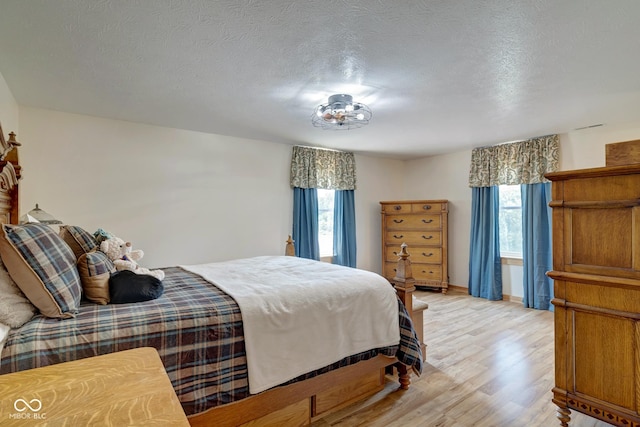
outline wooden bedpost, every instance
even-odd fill
[[[290,234],[286,242],[285,256],[295,256],[295,250],[294,241],[291,236]]]
[[[408,259],[410,255],[406,250],[407,246],[405,242],[401,246],[401,250],[398,255],[399,257],[396,270],[396,274],[393,280],[393,284],[401,300],[410,314],[413,310],[413,292],[416,290],[415,285],[415,280],[413,277],[411,265],[411,261]]]
[[[393,284],[400,299],[403,303],[408,313],[411,315],[413,311],[413,293],[415,290],[415,280],[412,274],[411,263],[408,258],[409,254],[406,249],[408,245],[402,243],[396,270],[396,274],[393,280]],[[400,388],[404,390],[408,390],[411,382],[407,367],[399,362],[397,365]]]
[[[411,266],[410,255],[407,251],[407,244],[402,243],[396,270],[396,274],[392,281],[394,287],[399,297],[405,306],[407,311],[411,316],[416,333],[420,342],[423,357],[426,361],[426,345],[424,344],[423,313],[429,306],[426,302],[416,299],[414,305],[413,293],[416,289]],[[406,365],[398,364],[399,381],[402,389],[408,389],[410,384],[410,377]]]
[[[10,131],[8,140],[5,139],[1,124],[0,125],[0,193],[2,193],[0,200],[0,208],[2,220],[0,222],[4,222],[14,224],[18,224],[19,220],[19,200],[18,181],[21,177],[21,168],[18,157],[18,147],[22,145],[16,139],[16,134]]]

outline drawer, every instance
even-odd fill
[[[408,247],[407,251],[410,255],[409,260],[413,263],[430,263],[439,264],[442,260],[442,249],[439,247],[421,247],[416,246],[412,247]],[[398,254],[400,250],[400,246],[387,246],[385,250],[385,260],[391,262],[397,262],[399,257]]]
[[[381,207],[383,212],[388,213],[411,213],[412,211],[412,205],[409,203],[399,203],[397,204],[383,204]]]
[[[397,263],[395,262],[386,262],[384,266],[384,270],[383,275],[386,278],[390,280],[394,278],[397,268]]]
[[[442,209],[442,203],[419,203],[415,204],[412,204],[412,213],[440,213]]]
[[[428,280],[438,281],[442,281],[442,267],[439,265],[419,264],[415,263],[417,264],[412,264],[412,271],[415,279],[419,281],[423,280],[430,281]]]
[[[442,267],[438,265],[411,263],[413,278],[419,281],[442,281]],[[397,267],[397,263],[387,262],[385,264],[385,271],[384,276],[389,279],[392,279],[395,275]]]
[[[411,253],[411,246],[422,246],[426,245],[441,246],[441,231],[426,231],[387,231],[385,234],[385,241],[387,245],[399,247],[403,243],[407,243],[409,252]]]
[[[396,229],[411,229],[430,230],[434,229],[437,230],[441,228],[441,215],[437,214],[432,215],[426,214],[417,214],[415,215],[387,215],[385,218],[385,226],[387,230]]]
[[[380,391],[384,385],[384,374],[380,371],[375,371],[363,375],[348,382],[323,391],[315,395],[312,399],[314,401],[313,408],[313,416],[317,416],[337,408],[345,402],[354,400]]]

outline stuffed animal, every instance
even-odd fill
[[[100,228],[94,232],[93,235],[98,245],[103,241],[107,239],[115,237],[111,234],[111,233],[101,228]]]
[[[144,256],[143,250],[133,250],[131,242],[126,242],[122,239],[114,236],[100,242],[100,250],[106,254],[108,258],[112,260],[115,266],[117,271],[128,270],[138,274],[146,274],[155,277],[159,280],[163,280],[165,275],[163,271],[158,269],[152,270],[139,266],[137,262]]]

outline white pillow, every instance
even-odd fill
[[[0,323],[0,355],[2,352],[2,350],[7,339],[11,328],[7,325]]]
[[[0,323],[8,325],[11,327],[16,328],[21,326],[32,318],[36,311],[35,307],[31,303],[24,295],[11,278],[0,260]]]

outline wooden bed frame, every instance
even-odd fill
[[[325,416],[378,391],[384,387],[386,373],[397,371],[401,390],[409,389],[410,375],[408,367],[400,363],[397,359],[379,355],[374,358],[322,374],[310,379],[285,386],[277,387],[239,401],[212,408],[204,412],[190,416],[189,421],[192,426],[202,426],[279,425],[296,426],[308,425],[315,419]],[[5,141],[3,132],[0,125],[0,223],[19,224],[19,200],[18,181],[21,177],[21,170],[18,160],[18,144],[15,133],[9,133],[9,139]],[[406,248],[403,244],[398,263],[397,274],[392,283],[412,318],[425,355],[422,332],[423,311],[428,307],[424,302],[417,301],[414,308],[413,294],[415,281],[412,277],[411,266]],[[294,256],[293,242],[289,236],[285,253]]]
[[[212,408],[204,412],[190,416],[189,421],[192,426],[211,426],[272,425],[303,426],[308,425],[314,420],[332,413],[379,391],[384,387],[386,373],[397,370],[400,390],[407,390],[410,385],[410,375],[408,367],[400,363],[397,359],[379,355],[374,358],[335,370],[310,379],[285,386],[277,387],[239,401]],[[393,283],[408,312],[412,314],[412,319],[422,345],[423,355],[426,356],[422,333],[423,311],[428,307],[426,303],[417,300],[414,308],[413,293],[416,289],[406,244],[402,244],[397,270]],[[289,236],[284,254],[294,256],[293,242]]]

